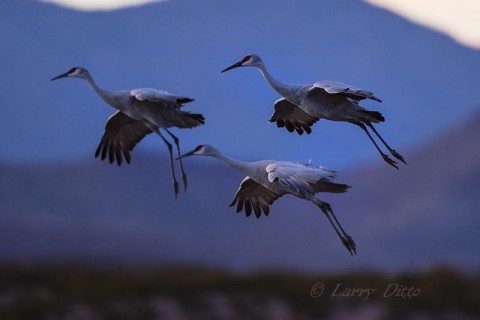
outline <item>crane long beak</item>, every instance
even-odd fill
[[[53,81],[59,79],[64,78],[68,76],[68,72],[66,73],[64,73],[53,78],[50,80]]]
[[[193,150],[191,151],[186,153],[176,158],[176,160],[182,159],[193,155],[195,154],[195,150]]]
[[[223,73],[227,71],[231,70],[235,68],[243,66],[243,61],[244,60],[240,61],[228,67],[221,71],[221,73]]]

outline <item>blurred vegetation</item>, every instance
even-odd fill
[[[480,314],[480,274],[463,273],[450,268],[442,267],[423,272],[388,275],[372,272],[360,272],[341,274],[305,274],[282,272],[260,272],[248,274],[237,274],[200,267],[98,267],[72,264],[50,265],[31,265],[10,264],[0,266],[0,319],[319,319],[342,319],[477,319]],[[364,290],[353,291],[350,289],[376,289],[368,298]],[[320,293],[320,287],[324,287],[321,296],[311,296]]]

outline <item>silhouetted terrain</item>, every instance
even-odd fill
[[[218,270],[192,267],[162,268],[95,268],[78,265],[54,265],[32,266],[10,265],[0,267],[0,317],[7,320],[14,319],[194,319],[270,319],[274,320],[307,319],[393,320],[400,319],[476,319],[480,311],[480,279],[478,275],[460,273],[447,268],[440,268],[418,273],[404,273],[394,276],[368,272],[358,272],[342,274],[331,274],[319,273],[307,275],[281,272],[266,272],[241,275]]]

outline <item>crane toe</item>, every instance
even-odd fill
[[[397,169],[399,169],[397,165],[396,165],[397,163],[386,155],[385,154],[383,155],[382,156],[385,161],[386,162]]]
[[[352,238],[351,237],[347,235],[345,239],[344,237],[341,238],[342,242],[351,255],[357,254],[356,253],[356,245]]]
[[[392,149],[391,152],[392,155],[397,159],[401,161],[405,164],[407,164],[402,155],[397,152],[397,151]]]
[[[350,246],[350,247],[354,254],[358,254],[356,252],[356,245],[352,238],[348,235],[347,236],[347,240]]]
[[[184,191],[188,190],[187,189],[188,182],[187,180],[187,176],[184,174],[182,174],[182,178],[184,187]]]
[[[175,197],[175,201],[177,199],[179,192],[179,186],[177,181],[175,180],[174,179],[173,184]]]

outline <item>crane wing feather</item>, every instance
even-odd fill
[[[251,214],[253,209],[257,218],[259,218],[262,214],[262,210],[267,217],[270,212],[269,206],[278,198],[282,196],[282,194],[277,193],[259,184],[249,177],[246,177],[241,183],[230,206],[237,204],[237,212],[241,212],[243,208],[248,218]]]
[[[304,131],[308,134],[312,133],[311,132],[311,126],[320,119],[310,115],[304,111],[299,107],[291,103],[285,99],[281,98],[274,103],[274,108],[275,110],[269,122],[276,122],[278,127],[285,127],[290,132],[296,131],[300,135],[302,135]]]
[[[105,131],[95,153],[95,157],[101,156],[101,160],[103,160],[108,156],[110,164],[116,160],[119,166],[121,165],[124,157],[127,163],[130,163],[131,159],[130,153],[136,145],[139,142],[148,134],[153,132],[142,123],[129,117],[120,111],[118,111],[109,118],[105,127]]]
[[[312,87],[308,90],[311,91],[322,90],[332,95],[336,94],[345,96],[353,100],[358,101],[365,99],[370,99],[376,101],[383,102],[371,92],[341,83],[332,81],[318,81],[312,85]]]
[[[335,183],[336,171],[333,171],[321,166],[315,167],[310,164],[306,164],[286,162],[275,162],[268,165],[266,169],[268,179],[270,183],[278,182],[284,187],[288,188],[290,192],[301,197],[306,197],[310,194],[314,194],[318,192],[325,192],[338,193],[347,191],[349,186],[342,184]]]
[[[130,91],[130,95],[139,101],[147,101],[158,104],[158,106],[164,106],[162,107],[171,106],[175,108],[179,108],[183,107],[183,104],[194,101],[194,99],[186,97],[180,96],[175,95],[161,90],[150,88],[137,88],[139,89],[134,89]]]
[[[160,90],[145,88],[147,89],[137,89],[131,90],[131,96],[130,100],[135,109],[142,110],[142,111],[147,119],[154,119],[151,121],[161,127],[163,126],[168,128],[172,127],[185,128],[191,128],[202,125],[206,122],[202,114],[198,114],[187,111],[180,110],[184,103],[193,101],[194,100],[186,97],[175,96]]]

